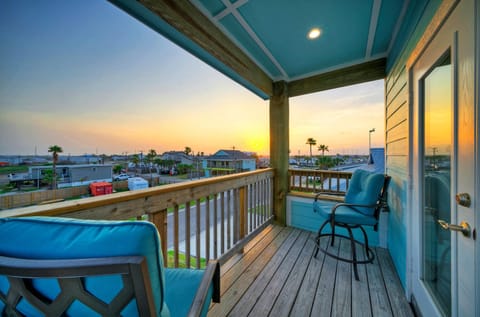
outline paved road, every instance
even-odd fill
[[[196,204],[190,206],[190,246],[191,254],[196,254],[196,244],[195,239],[197,228],[197,217],[200,213],[200,231],[202,238],[201,249],[203,248],[205,236],[206,224],[206,203],[204,202],[200,204],[200,211],[198,214]],[[210,208],[209,212],[210,216],[209,225],[211,229],[210,238],[213,243],[213,225],[217,224],[218,234],[220,237],[221,209],[221,200],[217,198],[217,221],[214,221],[214,200],[209,200]],[[179,211],[179,239],[180,249],[183,250],[185,246],[186,234],[186,213],[184,208]],[[173,249],[173,232],[174,216],[172,212],[168,216],[168,232],[167,245],[169,249]],[[233,232],[233,198],[230,204],[230,228]],[[225,223],[225,233],[227,229],[227,219],[228,215],[227,200],[225,199],[224,217]],[[203,257],[205,250],[201,250]],[[213,245],[211,247],[213,255]],[[225,240],[225,245],[228,243]],[[233,243],[232,239],[230,242]]]
[[[209,200],[209,208],[210,218],[209,222],[210,234],[210,256],[213,257],[214,244],[213,235],[213,226],[217,225],[217,234],[218,236],[217,251],[219,255],[221,251],[220,235],[221,233],[221,214],[222,210],[221,205],[221,199],[217,198],[217,221],[214,221],[214,200]],[[230,206],[229,210],[228,205],[227,196],[224,200],[225,207],[223,211],[224,213],[224,229],[225,233],[224,244],[224,251],[233,245],[233,235],[227,236],[227,226],[230,225],[230,232],[233,233],[234,224],[233,219],[234,208],[233,207],[233,195],[231,195]],[[195,204],[190,206],[190,250],[192,255],[196,253],[196,237],[197,206]],[[206,256],[204,248],[205,243],[206,221],[206,203],[204,202],[200,204],[200,229],[201,243],[200,252],[202,257]],[[185,251],[186,229],[186,213],[184,208],[179,211],[179,247],[181,251]],[[173,213],[170,213],[167,220],[168,224],[168,228],[167,249],[173,249],[173,231],[174,217]]]

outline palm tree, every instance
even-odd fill
[[[135,168],[135,175],[137,172],[137,168],[138,164],[140,161],[139,155],[138,154],[134,154],[132,157],[132,163],[134,164]]]
[[[48,148],[48,152],[52,153],[53,161],[53,171],[52,188],[55,189],[57,188],[56,177],[57,179],[56,170],[56,165],[58,161],[58,153],[62,153],[63,151],[63,150],[60,146],[56,145],[53,145]]]
[[[318,146],[318,151],[321,151],[322,153],[322,155],[323,157],[326,150],[328,152],[329,150],[327,145],[322,144]]]
[[[188,155],[192,152],[192,149],[190,147],[186,146],[184,152],[187,156]]]
[[[146,156],[148,164],[149,162],[150,180],[150,187],[154,186],[153,185],[152,172],[152,166],[154,159],[157,155],[156,151],[154,149],[150,149],[147,155]]]
[[[312,151],[312,146],[315,145],[316,145],[316,140],[313,138],[308,138],[306,144],[308,144],[310,147],[310,155],[311,163],[313,166]]]

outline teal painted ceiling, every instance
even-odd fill
[[[388,56],[404,19],[410,1],[392,0],[264,0],[192,0],[191,2],[221,30],[262,69],[275,81],[280,80],[290,81],[365,62]],[[306,37],[311,28],[319,28],[322,34],[317,39],[311,40]]]
[[[428,3],[440,3],[442,0],[189,0],[108,0],[120,8],[213,67],[265,99],[269,98],[265,91],[223,62],[216,52],[209,51],[196,40],[195,30],[191,29],[186,33],[163,20],[162,14],[155,13],[143,6],[141,2],[147,3],[153,9],[169,6],[177,15],[177,5],[183,7],[189,2],[194,10],[207,19],[274,82],[282,80],[289,82],[384,58],[389,62],[399,55]],[[193,17],[196,13],[189,12],[184,15],[185,23],[193,25],[198,29],[205,29]],[[321,29],[321,36],[313,40],[307,38],[307,34],[313,28]]]

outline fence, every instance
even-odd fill
[[[173,260],[170,265],[178,268],[180,255],[184,253],[186,266],[190,266],[191,258],[195,259],[195,266],[200,267],[202,259],[218,259],[222,263],[239,250],[262,229],[273,221],[273,168],[255,171],[138,190],[87,198],[79,200],[65,201],[49,205],[39,205],[0,212],[0,217],[31,216],[61,216],[74,218],[123,220],[128,219],[147,219],[156,225],[161,237],[164,263],[168,263],[168,249],[173,253]]]

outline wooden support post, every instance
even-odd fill
[[[289,102],[287,84],[283,81],[273,83],[273,95],[270,99],[270,161],[271,167],[275,169],[275,174],[273,188],[273,198],[275,221],[281,225],[286,225],[286,197],[289,187],[288,179],[289,155]]]
[[[167,267],[168,265],[167,241],[167,209],[165,209],[157,212],[148,214],[149,218],[149,221],[153,223],[156,226],[160,236],[161,242],[161,246],[163,257],[164,262],[164,266]]]
[[[247,229],[248,220],[247,218],[248,216],[246,200],[247,187],[245,186],[239,188],[239,209],[240,221],[239,236],[239,240],[242,240],[247,234],[247,233],[248,227]]]

